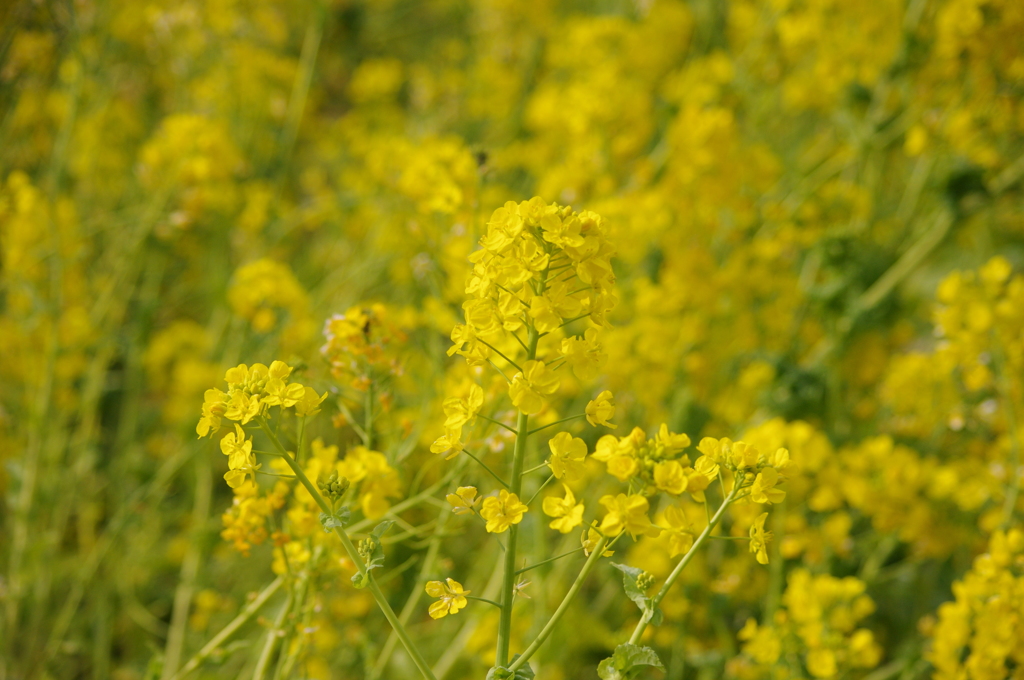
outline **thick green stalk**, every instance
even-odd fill
[[[691,548],[675,567],[657,594],[651,601],[651,607],[642,616],[629,640],[629,644],[636,644],[649,623],[651,618],[662,600],[688,564],[696,554],[698,550],[719,522],[725,511],[735,498],[740,486],[736,484],[733,489],[724,500],[706,527],[698,537]]]
[[[512,525],[509,529],[509,538],[505,549],[503,578],[501,593],[501,606],[496,653],[496,664],[500,667],[504,667],[508,664],[510,641],[512,611],[516,571],[516,551],[518,535],[518,525]],[[510,492],[519,497],[521,493],[522,481],[526,447],[529,435],[528,424],[529,416],[520,411],[517,422],[517,435],[514,447]],[[535,329],[529,328],[526,361],[535,359],[539,335]]]
[[[551,617],[539,633],[537,637],[508,669],[513,673],[525,664],[539,648],[547,638],[562,617],[577,594],[586,578],[604,552],[608,541],[608,537],[602,536],[560,604]]]
[[[429,666],[415,645],[371,574],[367,573],[366,567],[356,548],[343,528],[335,525],[334,531],[341,541],[346,552],[357,568],[360,574],[365,577],[369,583],[368,587],[376,602],[422,675],[429,680],[436,680]],[[324,513],[333,516],[333,511],[300,466],[288,453],[269,426],[264,418],[260,417],[258,421],[260,427],[278,450],[282,453],[283,457],[307,491]]]

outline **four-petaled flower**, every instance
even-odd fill
[[[497,497],[491,496],[484,499],[480,513],[487,522],[485,528],[489,533],[501,533],[509,529],[511,525],[520,523],[528,509],[526,505],[521,502],[517,495],[502,489]]]
[[[464,590],[462,584],[447,577],[446,582],[436,581],[429,581],[425,587],[426,593],[431,596],[440,599],[429,606],[429,614],[434,619],[439,619],[449,614],[455,614],[468,605],[466,595],[472,591]]]
[[[543,501],[542,506],[543,512],[550,517],[554,518],[549,527],[557,530],[564,534],[581,524],[584,507],[584,503],[578,503],[572,491],[568,486],[563,484],[565,495],[561,500],[555,496],[546,497]]]

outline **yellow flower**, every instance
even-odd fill
[[[732,445],[731,462],[736,469],[752,468],[756,466],[759,458],[759,451],[754,447],[742,441],[737,441]]]
[[[228,395],[219,389],[208,389],[204,394],[204,403],[202,407],[202,416],[196,428],[197,435],[201,438],[219,430],[222,417],[226,414]]]
[[[473,591],[464,590],[460,583],[448,577],[445,582],[433,581],[428,582],[425,587],[426,593],[432,597],[441,598],[430,606],[429,613],[433,619],[439,619],[449,614],[455,614],[467,606],[468,602],[466,595]]]
[[[626,531],[635,539],[638,534],[654,537],[659,535],[662,530],[651,524],[648,516],[649,504],[646,498],[639,494],[627,495],[621,493],[615,496],[609,495],[603,496],[599,501],[608,511],[601,523],[600,530],[605,535],[614,536]]]
[[[565,497],[561,499],[554,496],[546,497],[542,504],[543,513],[555,519],[549,524],[550,528],[555,529],[565,534],[581,524],[584,507],[584,503],[577,503],[573,491],[564,483]]]
[[[608,421],[615,415],[615,408],[612,401],[613,395],[611,391],[605,390],[600,393],[596,398],[588,403],[585,410],[588,422],[593,426],[602,425],[611,428],[618,427]]]
[[[468,395],[464,398],[450,397],[444,400],[443,408],[446,415],[445,428],[449,429],[460,428],[475,418],[483,403],[483,391],[477,384],[471,384]]]
[[[595,520],[587,529],[582,532],[581,541],[584,553],[588,557],[596,547],[602,535],[597,529],[597,521]],[[603,557],[608,557],[613,555],[615,552],[607,549],[602,554]]]
[[[474,512],[474,507],[479,501],[476,487],[469,486],[458,487],[455,493],[446,495],[446,499],[453,507],[453,513],[459,515],[470,514]]]
[[[539,333],[549,333],[560,327],[562,323],[562,318],[557,314],[550,301],[543,294],[532,297],[529,313],[534,322],[534,326]]]
[[[750,488],[750,500],[759,503],[779,503],[785,498],[786,492],[779,489],[774,488],[779,478],[777,471],[773,468],[769,467],[763,469],[756,477]]]
[[[307,417],[315,415],[320,412],[320,404],[327,398],[328,394],[326,391],[322,396],[317,394],[316,390],[305,385],[302,397],[295,403],[295,409],[296,415],[303,417]]]
[[[229,433],[222,438],[220,442],[220,447],[223,453],[229,457],[229,468],[233,470],[237,469],[246,463],[252,455],[252,442],[251,438],[246,440],[244,432],[240,426],[235,424],[235,432]]]
[[[657,463],[654,468],[654,479],[656,487],[661,490],[673,495],[678,495],[686,491],[688,478],[684,473],[683,467],[678,460],[671,460]]]
[[[639,472],[639,462],[633,457],[629,455],[615,455],[608,460],[606,464],[608,473],[611,474],[621,481],[625,482]]]
[[[750,552],[755,554],[757,561],[761,564],[768,564],[768,557],[766,547],[767,543],[772,539],[772,533],[764,531],[764,523],[768,516],[767,511],[758,516],[750,528]]]
[[[576,336],[564,338],[561,343],[561,351],[577,378],[581,380],[593,380],[597,375],[600,368],[607,360],[607,354],[603,353],[603,348],[598,339],[598,329],[591,328],[586,330],[582,338]]]
[[[809,651],[806,658],[807,668],[811,675],[817,678],[830,678],[835,676],[838,671],[835,654],[832,650],[824,648],[817,648]]]
[[[246,480],[246,476],[250,478],[251,483],[255,486],[255,473],[263,466],[260,464],[255,464],[255,457],[250,454],[250,457],[236,468],[228,471],[224,476],[226,483],[233,489],[239,488]]]
[[[293,406],[306,395],[304,386],[298,383],[287,383],[281,378],[270,378],[265,388],[265,395],[261,401],[268,406],[279,405],[284,408]]]
[[[676,505],[671,505],[665,510],[664,521],[668,526],[667,531],[671,558],[688,552],[694,543],[694,534],[692,524],[686,516],[684,510]]]
[[[259,397],[249,395],[239,389],[232,392],[225,413],[226,418],[246,424],[261,412],[262,406]]]
[[[580,438],[574,438],[567,432],[561,432],[548,441],[551,454],[548,463],[553,475],[558,479],[565,479],[569,481],[576,481],[582,477],[587,450],[585,442]]]
[[[430,450],[433,453],[448,453],[445,460],[450,460],[456,456],[464,449],[464,445],[461,439],[461,427],[446,429],[444,435],[440,437],[431,445]]]
[[[544,396],[548,396],[554,393],[558,388],[560,381],[546,366],[542,361],[532,360],[526,362],[523,366],[523,371],[516,373],[509,388],[509,394],[513,404],[521,411],[529,415],[535,414],[541,411],[545,404]]]
[[[498,497],[491,496],[484,499],[480,514],[486,521],[486,530],[491,533],[504,533],[511,525],[520,523],[528,509],[526,505],[520,502],[518,496],[503,489],[499,493]]]

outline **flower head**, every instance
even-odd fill
[[[528,509],[526,505],[521,502],[517,495],[502,489],[497,497],[491,496],[484,499],[480,512],[481,516],[487,521],[485,529],[491,533],[504,533],[511,525],[520,523]]]
[[[445,582],[437,581],[429,581],[425,587],[426,593],[431,596],[440,599],[429,606],[429,614],[434,619],[439,619],[449,614],[455,614],[468,605],[466,595],[472,591],[464,590],[462,584],[448,577]]]

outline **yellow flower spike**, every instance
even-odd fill
[[[771,532],[764,531],[764,523],[768,516],[767,512],[759,515],[751,526],[749,534],[750,538],[750,552],[755,554],[756,558],[759,563],[764,565],[768,564],[767,544],[772,538]]]
[[[487,532],[494,533],[504,533],[511,525],[520,523],[529,508],[521,502],[517,495],[502,489],[497,497],[491,496],[484,499],[481,509],[480,514],[487,522],[485,527]]]
[[[608,421],[615,416],[615,407],[612,401],[613,395],[611,391],[605,390],[600,393],[596,398],[588,403],[585,410],[586,414],[586,418],[592,426],[602,425],[613,429],[618,426]]]
[[[584,503],[577,503],[572,491],[567,485],[563,484],[565,495],[561,500],[555,496],[546,497],[543,501],[542,506],[543,513],[555,519],[549,523],[549,527],[565,534],[581,524],[584,510]]]
[[[445,582],[437,581],[430,581],[425,586],[425,591],[429,596],[440,599],[429,607],[429,614],[434,619],[439,619],[449,614],[455,614],[467,606],[468,602],[466,596],[473,591],[464,590],[463,585],[449,577]]]
[[[523,371],[515,374],[509,387],[509,395],[513,403],[521,412],[531,415],[538,413],[543,409],[546,403],[544,397],[553,394],[558,388],[560,380],[542,361],[533,360],[523,363]]]
[[[452,512],[457,515],[473,514],[475,505],[481,500],[477,497],[478,491],[474,486],[466,486],[464,487],[458,487],[455,493],[449,494],[446,497],[447,502],[453,506]]]
[[[782,501],[785,497],[785,492],[774,487],[779,479],[778,472],[773,468],[768,467],[758,473],[750,489],[750,500],[757,503],[777,503]]]
[[[564,479],[571,482],[581,478],[584,470],[584,462],[587,455],[587,448],[585,442],[580,438],[573,438],[569,432],[561,432],[548,441],[551,454],[547,463],[556,479]]]
[[[634,540],[641,534],[652,537],[656,537],[661,533],[661,529],[651,524],[648,514],[649,504],[646,498],[639,494],[627,495],[621,493],[615,496],[609,495],[603,496],[599,502],[608,510],[600,525],[601,532],[608,536],[615,536],[626,530]]]

